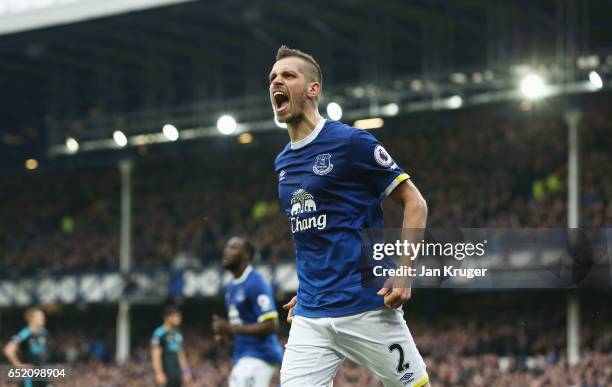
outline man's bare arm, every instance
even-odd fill
[[[277,333],[279,328],[278,317],[270,318],[261,322],[244,325],[232,325],[226,320],[215,315],[213,318],[213,331],[217,334],[225,335],[232,334],[255,336],[266,336],[272,334]]]
[[[20,367],[23,366],[17,355],[18,348],[18,344],[13,340],[11,340],[4,346],[3,351],[4,354],[11,364],[16,367]]]
[[[151,355],[152,367],[156,376],[156,380],[159,376],[163,376],[162,379],[165,379],[165,375],[163,371],[162,362],[162,350],[160,346],[156,345],[151,345]],[[159,384],[164,384],[162,383],[158,381]]]
[[[407,179],[393,190],[389,197],[398,204],[402,205],[404,209],[403,214],[403,220],[402,227],[405,229],[425,229],[427,218],[427,205],[425,200],[418,189],[410,179]]]
[[[404,182],[399,184],[389,197],[403,207],[402,238],[410,243],[418,243],[423,238],[423,234],[427,218],[427,205],[425,200],[415,185],[409,179]],[[411,297],[411,286],[409,278],[401,278],[390,281],[384,285],[386,286],[379,290],[378,294],[385,297],[385,305],[390,308],[397,308],[406,302]],[[401,266],[413,267],[416,263],[416,257],[402,256],[399,262]],[[398,281],[402,283],[398,287]]]
[[[178,355],[183,379],[186,383],[191,383],[192,380],[190,368],[189,368],[185,352],[184,350],[180,350]]]

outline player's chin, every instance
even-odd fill
[[[281,113],[276,112],[276,118],[279,123],[286,123],[291,120],[290,119],[291,117],[288,111],[285,111]]]
[[[281,123],[287,123],[291,121],[294,117],[293,110],[290,102],[288,102],[279,108],[275,109],[275,114],[278,122]]]

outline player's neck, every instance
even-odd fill
[[[317,109],[312,110],[314,111],[309,112],[305,112],[297,121],[287,122],[288,134],[292,143],[299,141],[305,138],[312,133],[316,126],[322,118]]]
[[[32,325],[28,325],[30,332],[35,333],[35,334],[42,330],[42,327]]]
[[[249,265],[249,263],[243,263],[234,270],[232,270],[232,273],[235,279],[237,279],[241,277]]]
[[[171,324],[169,323],[165,323],[163,324],[166,330],[166,331],[170,331],[174,330],[174,326]]]

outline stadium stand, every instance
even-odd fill
[[[18,362],[48,349],[48,365],[67,369],[67,378],[54,380],[49,386],[98,387],[148,387],[156,385],[151,358],[151,334],[159,325],[162,308],[173,303],[181,309],[185,349],[196,387],[227,387],[232,367],[232,348],[212,326],[212,315],[232,317],[223,305],[222,284],[232,276],[219,264],[226,241],[232,235],[246,236],[255,244],[254,266],[271,285],[279,314],[279,337],[284,345],[288,339],[287,312],[280,308],[296,294],[295,250],[288,221],[279,204],[274,159],[289,140],[266,95],[275,50],[283,43],[312,53],[322,66],[325,82],[318,109],[326,117],[333,116],[331,105],[348,125],[355,119],[384,122],[372,132],[412,179],[427,201],[429,228],[444,228],[453,241],[468,234],[454,234],[457,228],[476,228],[491,236],[486,255],[475,260],[432,254],[431,265],[484,266],[493,274],[481,281],[445,277],[413,282],[412,298],[403,306],[404,317],[426,363],[431,387],[612,387],[612,242],[612,43],[611,2],[582,0],[506,1],[442,0],[417,2],[328,0],[302,2],[150,0],[97,1],[93,0],[0,1],[0,347],[12,349],[0,354],[0,387],[18,385],[4,372]],[[25,310],[34,306],[45,312],[48,337],[32,346],[7,342],[24,327]],[[375,375],[347,358],[336,375],[333,387],[382,387]],[[385,201],[385,226],[399,227],[403,212],[390,199]],[[551,237],[539,245],[519,234],[524,231]],[[401,382],[415,375],[400,362]],[[570,125],[569,111],[581,112],[578,126]],[[119,165],[132,165],[129,185]],[[278,369],[269,387],[281,386]],[[570,163],[573,145],[578,144],[579,156]],[[506,239],[501,228],[513,228]]]
[[[503,105],[485,111],[474,109],[439,118],[426,114],[408,119],[391,121],[387,127],[375,133],[399,162],[410,172],[428,201],[430,211],[428,223],[430,227],[564,227],[566,216],[566,126],[551,107],[534,112],[521,112],[514,106]],[[285,216],[279,211],[272,161],[287,139],[277,135],[264,137],[265,141],[247,146],[235,144],[198,144],[198,151],[179,158],[140,158],[134,173],[134,269],[168,268],[174,264],[198,267],[216,260],[226,236],[243,233],[252,237],[263,260],[269,262],[292,259],[293,249]],[[4,257],[1,274],[7,276],[117,269],[119,176],[116,167],[107,165],[102,167],[6,178],[1,193],[0,252]],[[588,106],[582,125],[584,173],[582,177],[582,225],[590,227],[600,227],[612,225],[612,188],[609,132],[612,118],[605,106],[605,100]],[[391,207],[387,223],[393,224],[394,213]]]

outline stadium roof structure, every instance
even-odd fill
[[[346,111],[345,118],[358,118],[397,110],[401,113],[502,100],[513,96],[517,75],[532,68],[561,85],[561,91],[590,91],[584,81],[594,68],[601,74],[605,89],[612,61],[606,49],[612,47],[609,18],[612,8],[611,2],[567,1],[503,1],[449,0],[402,2],[392,0],[280,2],[230,0],[219,2],[191,2],[0,36],[0,131],[0,151],[5,162],[34,154],[61,154],[67,138],[73,138],[95,150],[113,146],[113,132],[121,130],[132,144],[164,141],[160,129],[168,122],[178,127],[181,139],[217,134],[213,125],[223,112],[236,115],[239,132],[274,128],[266,91],[266,78],[277,48],[283,43],[312,53],[324,66],[326,100],[338,100]]]

